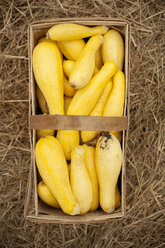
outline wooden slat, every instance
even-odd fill
[[[118,117],[110,117],[92,116],[88,116],[68,115],[32,115],[30,119],[30,128],[33,129],[44,129],[65,130],[86,130],[90,131],[94,130],[99,131],[117,131],[126,130],[127,128],[127,118],[126,116]]]
[[[39,213],[38,216],[37,216],[33,214],[28,215],[27,218],[30,221],[38,223],[49,223],[68,224],[84,224],[97,223],[101,223],[111,219],[121,218],[124,216],[122,212],[118,210],[116,211],[119,211],[111,214],[104,213],[103,211],[97,210],[93,212],[88,212],[88,213],[84,215],[70,216],[65,214],[60,210],[54,209],[56,208],[52,209],[48,206],[44,205],[46,206],[41,208],[43,209],[38,211],[42,213]]]

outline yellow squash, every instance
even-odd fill
[[[87,169],[85,165],[84,157],[85,149],[81,146],[76,146],[72,152],[71,159],[70,178],[71,185],[72,191],[75,197],[75,198],[79,205],[80,209],[80,214],[84,214],[88,212],[91,206],[93,197],[93,192],[92,185]]]
[[[99,71],[99,69],[95,66],[93,74],[94,77]]]
[[[51,114],[64,114],[64,107],[63,90],[64,86],[63,79],[63,72],[62,63],[59,50],[58,49],[56,45],[50,42],[41,42],[34,48],[32,61],[33,63],[33,69],[36,81],[40,89],[41,90],[48,105],[50,115]]]
[[[70,178],[70,173],[71,163],[68,164],[68,170],[69,176]]]
[[[118,186],[119,185],[116,185],[115,194],[115,208],[118,208],[121,204],[121,199],[120,192]]]
[[[54,132],[56,131],[49,129],[39,129],[36,131],[37,135],[37,140],[38,140],[42,137],[50,136],[54,136]]]
[[[118,70],[114,76],[113,79],[113,87],[109,97],[107,101],[103,112],[103,116],[122,116],[123,114],[124,105],[125,95],[125,77],[123,72],[119,70]]]
[[[101,46],[103,41],[103,37],[100,35],[96,35],[92,37],[88,40],[88,41],[80,55],[75,64],[71,73],[69,77],[69,82],[71,86],[76,88],[76,89],[84,87],[88,83],[92,76],[94,71],[95,63],[95,56],[96,52],[100,47]]]
[[[47,204],[51,206],[59,209],[60,207],[57,201],[54,196],[50,191],[46,185],[42,180],[38,185],[38,194],[41,200]]]
[[[110,133],[114,134],[119,141],[120,143],[121,141],[121,131],[111,131]]]
[[[48,107],[44,97],[43,94],[38,86],[36,88],[36,94],[37,98],[40,108],[41,109],[43,113],[48,113]]]
[[[97,174],[100,188],[100,203],[101,207],[104,211],[108,213],[112,213],[114,211],[115,207],[115,192],[117,183],[121,168],[122,164],[122,153],[121,146],[118,140],[114,135],[109,133],[110,132],[105,132],[104,136],[100,136],[96,146],[96,151],[95,155],[96,167]]]
[[[92,182],[93,196],[92,205],[91,203],[90,211],[93,211],[97,209],[99,205],[99,188],[97,176],[96,172],[95,163],[95,148],[91,146],[83,145],[83,147],[85,150],[85,163],[91,182]]]
[[[53,195],[54,195],[63,211],[68,214],[72,215],[79,214],[79,207],[75,199],[70,186],[69,177],[66,159],[60,143],[57,139],[52,136],[48,136],[44,138],[41,138],[37,143],[35,149],[35,155],[37,167],[42,178],[44,182]]]
[[[106,85],[110,79],[114,74],[116,72],[117,66],[115,62],[111,61],[108,61],[101,69],[90,81],[84,88],[78,90],[74,96],[72,101],[68,109],[67,114],[72,115],[88,115],[94,107],[96,104]]]
[[[82,51],[85,46],[85,41],[83,39],[79,39],[77,40],[60,41],[57,42],[57,44],[60,50],[67,59],[71,60],[76,61],[80,55]]]
[[[79,145],[79,131],[75,130],[58,130],[57,134],[57,138],[60,142],[62,146],[65,156],[67,160],[71,160],[71,153],[74,148],[74,147]]]
[[[65,75],[66,74],[63,75],[64,81],[64,92],[65,96],[72,97],[73,97],[76,91],[73,87],[71,87],[68,80]]]
[[[54,26],[48,30],[47,35],[50,39],[58,41],[70,40],[74,40],[83,38],[96,35],[97,34],[105,34],[103,33],[107,32],[108,28],[107,26],[103,26],[89,27],[83,25],[68,23],[64,23],[66,24],[59,24]]]
[[[117,31],[112,29],[105,33],[104,38],[103,44],[102,47],[102,54],[103,62],[105,63],[108,61],[113,60],[117,63],[119,71],[120,69],[121,71],[123,67],[124,55],[124,43],[121,34]]]
[[[91,110],[90,116],[102,116],[102,113],[107,99],[110,93],[112,86],[112,81],[110,80],[105,87],[103,92],[92,111]],[[81,131],[81,137],[83,142],[85,143],[89,141],[94,139],[97,135],[100,132],[96,131]]]
[[[101,48],[99,48],[96,53],[95,56],[95,66],[100,70],[103,65],[102,57]]]
[[[41,37],[38,41],[37,44],[47,41],[51,41],[54,42],[56,41],[52,41],[52,40],[45,37]]]
[[[76,61],[79,57],[82,51],[85,46],[85,41],[83,39],[79,39],[77,40],[59,41],[58,40],[57,45],[63,55],[69,60],[71,60]],[[95,64],[98,69],[102,69],[101,68],[103,64],[102,58],[101,49],[98,49],[95,56]]]
[[[48,38],[44,37],[43,37],[39,39],[38,44],[44,42],[51,42],[51,43],[56,45],[57,47],[57,43],[54,41]],[[63,56],[60,50],[59,49],[61,60],[62,62],[63,60]]]
[[[75,64],[75,61],[69,60],[64,60],[63,63],[63,67],[65,75],[69,78],[70,75],[72,71]],[[98,72],[99,71],[97,67],[95,66],[94,68],[93,75],[96,75]],[[74,90],[76,91],[75,88]],[[64,89],[65,91],[65,88]]]
[[[50,39],[45,37],[41,37],[38,41],[37,45],[38,44],[44,42],[50,42],[56,45],[58,44],[54,41]]]
[[[64,99],[64,111],[66,115],[67,113],[67,111],[70,104],[72,100],[72,98],[70,97],[65,96]]]
[[[69,78],[70,75],[72,70],[73,70],[74,64],[75,66],[75,61],[71,60],[64,60],[63,63],[63,68],[65,75]]]

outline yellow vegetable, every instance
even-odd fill
[[[70,173],[71,163],[68,164],[68,170],[69,176],[70,178]]]
[[[114,76],[113,79],[113,87],[109,97],[107,101],[103,112],[103,116],[122,116],[123,114],[124,105],[125,95],[125,77],[123,72],[118,70]]]
[[[75,64],[75,61],[69,60],[64,60],[63,63],[63,67],[65,75],[69,78],[70,75],[72,71]],[[95,66],[94,68],[93,75],[96,75],[98,72],[99,71],[97,67]],[[74,88],[75,92],[76,92],[76,91]],[[65,91],[65,88],[64,89]]]
[[[94,77],[99,71],[99,70],[95,65],[93,75]]]
[[[67,110],[72,100],[72,98],[70,97],[66,97],[65,95],[64,100],[64,110],[65,114],[67,114]]]
[[[107,26],[103,26],[89,27],[77,24],[67,23],[63,24],[59,24],[54,26],[48,30],[47,35],[50,39],[58,41],[69,40],[74,40],[83,38],[96,35],[97,34],[105,34],[103,33],[107,32],[108,28]]]
[[[83,39],[78,39],[80,40],[63,41],[59,41],[58,40],[57,45],[63,55],[69,60],[76,61],[79,57],[82,51],[85,46],[86,43],[85,42]],[[95,58],[95,64],[98,69],[102,69],[101,68],[103,64],[102,58],[101,49],[99,48],[96,53]]]
[[[90,179],[92,183],[93,195],[92,203],[90,209],[90,211],[93,211],[97,209],[99,205],[99,188],[97,176],[96,172],[95,163],[95,148],[91,146],[83,145],[83,147],[85,150],[85,163]]]
[[[60,208],[59,204],[58,203],[54,196],[50,191],[46,185],[42,180],[38,185],[38,194],[42,201],[51,206],[56,208]]]
[[[75,61],[71,60],[64,60],[63,63],[63,68],[65,75],[69,78],[71,71],[72,71],[75,64]]]
[[[41,137],[45,137],[51,135],[49,136],[54,136],[54,132],[56,131],[49,129],[39,129],[36,131],[37,135],[37,140],[41,138]]]
[[[102,57],[101,48],[99,48],[96,53],[95,56],[95,66],[100,70],[103,65]]]
[[[73,68],[69,77],[69,82],[71,86],[76,88],[76,89],[84,87],[88,83],[92,76],[94,71],[95,63],[95,56],[96,52],[99,48],[101,45],[103,41],[103,37],[100,35],[96,35],[92,37],[88,40],[88,41],[76,62]]]
[[[72,115],[88,115],[94,107],[109,80],[113,76],[116,71],[117,67],[116,63],[112,61],[108,61],[101,69],[90,81],[83,89],[79,89],[74,96],[72,101],[68,109],[67,114]]]
[[[51,42],[51,43],[56,45],[57,47],[57,43],[54,41],[48,38],[44,37],[43,37],[39,39],[38,44],[44,42]],[[60,56],[62,61],[63,61],[63,56],[60,50],[59,49]]]
[[[63,81],[63,71],[61,59],[59,51],[56,45],[50,42],[41,42],[34,48],[32,62],[33,60],[33,68],[36,81],[40,89],[41,90],[48,105],[50,115],[51,114],[64,114],[64,107],[63,90],[64,86]]]
[[[79,40],[58,41],[57,44],[60,50],[64,55],[67,59],[71,60],[76,61],[80,55],[80,54],[85,46],[85,41],[82,39],[77,39]]]
[[[112,86],[112,81],[110,80],[105,87],[103,92],[92,111],[91,110],[90,116],[102,116],[102,113],[107,99],[110,93]],[[97,135],[100,132],[96,131],[81,131],[81,137],[83,142],[85,143],[89,141],[94,139]]]
[[[92,203],[93,195],[92,185],[87,169],[85,165],[84,158],[85,149],[81,146],[76,146],[72,152],[71,161],[70,175],[70,179],[72,191],[75,197],[75,198],[79,205],[80,209],[80,214],[84,214],[88,212],[90,208]]]
[[[60,142],[62,146],[65,156],[67,160],[71,160],[71,153],[74,148],[74,147],[79,145],[79,131],[75,130],[58,130],[57,134],[57,138]]]
[[[120,69],[121,71],[123,67],[124,55],[124,43],[121,35],[118,31],[114,30],[110,30],[104,34],[104,39],[102,47],[102,54],[103,62],[105,63],[108,61],[113,60],[117,63],[119,71]]]
[[[115,191],[122,164],[122,153],[121,146],[118,140],[114,135],[109,133],[110,132],[105,132],[104,136],[100,136],[96,146],[96,152],[95,156],[96,168],[98,178],[100,189],[100,203],[101,207],[104,211],[108,213],[112,213],[114,211],[115,207]]]
[[[41,37],[38,41],[37,45],[38,44],[39,44],[43,42],[50,42],[56,45],[57,45],[56,42],[50,39],[45,37]]]
[[[70,85],[68,80],[65,75],[63,75],[64,81],[64,94],[69,97],[73,97],[76,92],[76,90],[72,87]]]
[[[72,215],[79,214],[79,207],[77,203],[71,190],[67,165],[66,159],[60,143],[57,139],[52,136],[48,136],[44,138],[41,138],[37,143],[35,149],[35,155],[37,167],[42,178],[44,182],[53,195],[54,195],[63,211],[68,214]]]
[[[110,133],[114,134],[115,136],[119,141],[120,143],[121,141],[121,131],[111,131]]]
[[[115,194],[115,208],[117,208],[121,205],[121,201],[120,203],[121,199],[120,192],[118,188],[118,185],[116,185]]]
[[[37,98],[40,108],[41,109],[43,113],[47,113],[48,111],[48,107],[44,97],[43,94],[38,86],[36,88],[36,94]]]

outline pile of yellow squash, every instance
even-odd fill
[[[123,116],[125,92],[125,77],[122,71],[124,58],[124,43],[121,35],[118,31],[111,29],[109,31],[107,26],[101,26],[91,27],[70,23],[56,25],[49,29],[45,37],[40,39],[34,49],[32,58],[33,70],[37,85],[36,92],[39,106],[43,114],[106,116]],[[121,144],[121,132],[104,132],[92,131],[62,130],[47,130],[37,130],[37,141],[35,149],[35,157],[38,170],[42,179],[38,186],[38,194],[42,201],[53,207],[62,209],[64,213],[71,215],[84,214],[90,211],[95,211],[99,206],[107,213],[112,213],[116,208],[120,206],[120,192],[117,185],[123,159]],[[94,139],[96,146],[91,145]]]

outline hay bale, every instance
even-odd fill
[[[45,1],[17,0],[11,1],[7,0],[0,3],[0,67],[1,71],[0,86],[0,111],[1,115],[0,136],[0,159],[1,163],[0,172],[0,214],[1,218],[0,231],[0,247],[98,247],[165,247],[164,228],[164,205],[165,201],[164,194],[164,160],[163,153],[165,132],[164,125],[164,112],[165,108],[164,97],[164,39],[163,35],[165,24],[164,0],[142,1],[112,1],[94,0],[90,1],[70,0]],[[131,107],[130,126],[127,157],[127,212],[126,217],[119,220],[112,220],[103,224],[77,225],[35,224],[25,221],[23,217],[23,210],[30,160],[30,146],[28,134],[28,63],[27,40],[27,26],[33,20],[61,17],[88,17],[95,17],[99,16],[124,18],[131,23],[131,56],[130,99]],[[34,203],[32,202],[30,211],[33,211]]]

